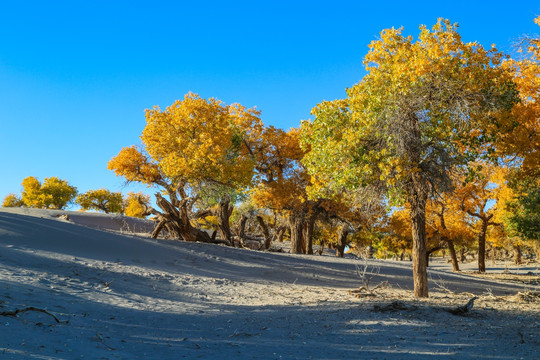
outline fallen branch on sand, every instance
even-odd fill
[[[379,312],[389,312],[407,310],[414,310],[418,307],[414,306],[408,306],[402,302],[396,300],[389,304],[385,305],[374,305],[373,310]]]
[[[347,290],[349,294],[355,294],[355,297],[366,296],[377,296],[374,291],[380,288],[390,287],[388,281],[384,281],[376,285],[373,289],[369,289],[369,286],[363,286],[358,289],[351,290]]]
[[[408,305],[400,301],[396,300],[386,305],[379,305],[377,304],[373,306],[373,311],[380,312],[410,311],[418,310],[418,307],[414,305]],[[475,296],[464,305],[453,308],[443,308],[438,310],[443,310],[448,312],[454,315],[459,315],[463,316],[469,313],[473,307],[474,301],[479,298]],[[437,308],[431,308],[429,309],[437,310]]]
[[[454,308],[448,309],[446,309],[446,311],[454,315],[464,315],[470,312],[474,304],[474,301],[479,298],[475,296],[469,300],[465,305]]]
[[[57,318],[56,316],[44,309],[33,307],[28,307],[21,309],[17,309],[13,311],[8,311],[0,312],[0,316],[7,316],[16,317],[20,313],[31,311],[39,312],[44,313],[54,318],[54,320],[58,323],[67,323],[70,321],[68,320],[62,321]]]

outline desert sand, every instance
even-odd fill
[[[321,256],[256,251],[216,245],[147,238],[146,234],[154,227],[150,221],[103,214],[25,209],[0,209],[0,314],[0,359],[412,359],[537,359],[540,355],[540,330],[539,267],[535,264],[507,268],[511,272],[522,272],[521,282],[479,278],[466,273],[452,273],[447,261],[434,261],[430,267],[430,299],[412,298],[412,272],[410,262],[337,258],[328,254]],[[471,310],[460,316],[448,312],[467,303],[473,296],[477,297]],[[488,273],[498,273],[505,269],[500,264],[491,267],[488,261]],[[359,290],[364,281],[369,280],[368,289]],[[273,247],[287,249],[287,244],[277,243]]]

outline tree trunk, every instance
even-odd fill
[[[165,226],[167,222],[165,219],[161,219],[158,223],[154,229],[152,233],[151,238],[156,239],[161,231]]]
[[[242,215],[239,226],[239,230],[238,235],[241,239],[242,238],[245,236],[245,229],[248,218],[246,215]]]
[[[460,250],[460,260],[461,262],[465,262],[466,261],[466,257],[465,252],[466,252],[464,247],[463,246]]]
[[[305,214],[301,211],[297,212],[291,212],[289,218],[291,237],[291,253],[295,254],[299,254],[303,252],[303,229],[305,218]]]
[[[426,251],[426,266],[429,266],[429,259],[431,254],[435,252],[443,249],[443,247],[442,246],[438,246],[436,247]]]
[[[454,245],[453,240],[446,240],[448,247],[452,263],[453,269],[453,271],[460,271],[456,253]]]
[[[310,214],[306,221],[305,232],[304,236],[305,240],[306,246],[305,252],[308,254],[313,254],[313,237],[314,227],[316,220],[316,214],[314,213],[315,214]]]
[[[277,240],[279,242],[283,242],[283,238],[287,229],[287,227],[283,225],[279,226],[277,230],[276,229],[275,240]]]
[[[492,265],[495,265],[496,264],[497,250],[494,245],[493,247],[492,245],[491,250],[491,255]]]
[[[514,263],[518,265],[522,263],[522,256],[521,249],[519,245],[515,245],[513,246],[514,250]]]
[[[336,248],[336,256],[339,257],[344,257],[344,251],[347,244],[347,239],[349,232],[350,234],[350,229],[348,225],[342,225],[340,229],[338,235],[338,242]]]
[[[232,236],[230,228],[230,217],[233,210],[233,206],[231,205],[229,200],[222,200],[219,205],[217,211],[218,226],[222,237],[226,242],[232,243]]]
[[[156,203],[164,212],[163,217],[166,221],[166,226],[173,237],[174,235],[178,238],[182,238],[184,241],[193,242],[198,241],[211,243],[212,239],[208,233],[195,228],[191,224],[185,199],[178,203],[178,209],[158,193],[156,193]],[[157,230],[157,226],[154,234]]]
[[[270,234],[269,230],[264,220],[261,216],[257,216],[256,218],[262,230],[264,237],[265,241],[264,242],[264,250],[270,249],[272,238]]]
[[[426,216],[425,218],[427,194],[421,188],[422,184],[414,184],[415,188],[409,196],[411,225],[412,225],[413,251],[412,250],[413,263],[414,297],[428,297],[427,259],[426,242],[426,230],[425,232]]]
[[[482,226],[481,231],[478,238],[478,271],[482,273],[486,272],[485,260],[486,237],[488,225],[488,221],[483,219],[482,220]]]

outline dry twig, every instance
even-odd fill
[[[56,316],[44,309],[33,307],[28,307],[21,309],[17,309],[13,311],[6,311],[0,312],[0,316],[7,316],[16,317],[20,313],[31,311],[39,312],[44,313],[54,318],[54,320],[58,323],[67,323],[70,321],[68,320],[62,321],[57,318]]]
[[[98,341],[110,350],[112,351],[116,350],[116,349],[110,346],[105,343],[103,338],[100,334],[96,332],[96,337]]]

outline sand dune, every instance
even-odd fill
[[[260,252],[217,245],[151,239],[128,234],[151,231],[152,222],[109,215],[72,212],[39,211],[30,209],[0,209],[0,312],[33,307],[43,309],[68,322],[59,324],[44,312],[28,311],[15,317],[0,316],[0,359],[72,359],[79,358],[102,359],[254,358],[261,359],[337,359],[352,358],[385,359],[452,358],[534,358],[539,344],[540,316],[538,303],[522,305],[513,295],[524,290],[540,291],[539,287],[489,281],[447,271],[442,268],[430,270],[432,297],[427,300],[410,299],[411,270],[410,263],[372,260],[367,262],[356,259]],[[389,287],[356,297],[346,291],[362,286],[356,270],[365,266],[373,286],[387,280]],[[474,311],[470,316],[456,317],[444,309],[465,303],[472,294],[480,295]],[[387,304],[397,299],[404,303],[404,311],[374,312],[374,305]],[[437,292],[443,287],[461,295]]]

